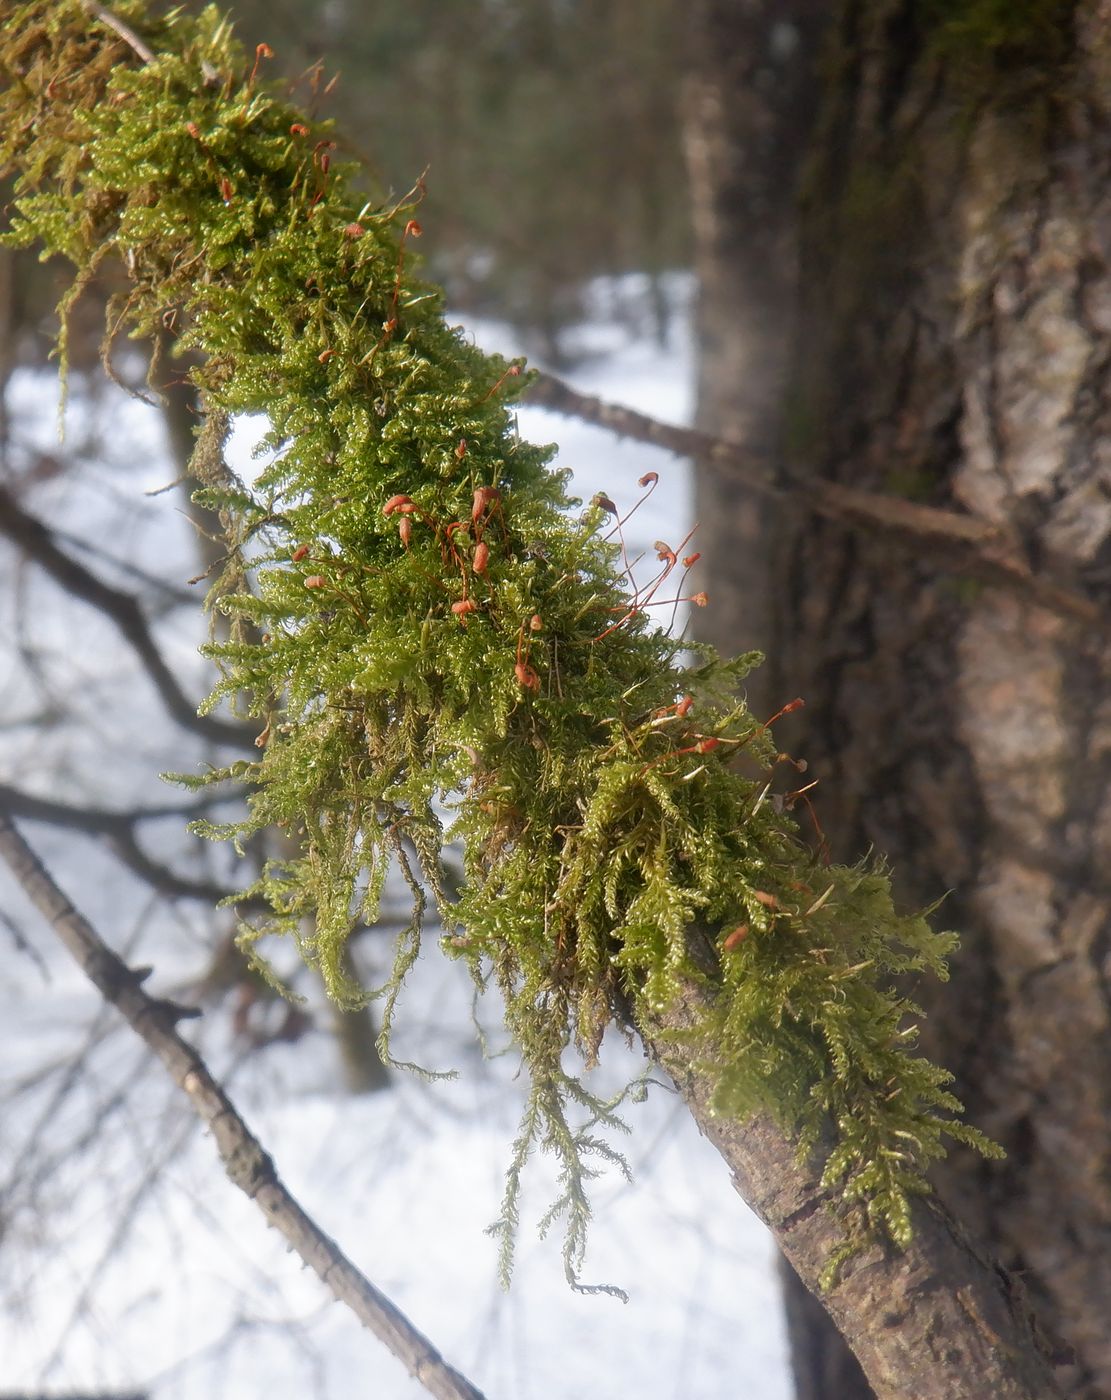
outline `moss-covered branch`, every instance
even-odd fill
[[[274,914],[242,934],[248,947],[274,932],[292,936],[341,1004],[361,1002],[343,953],[353,927],[374,920],[387,868],[398,863],[413,892],[413,911],[387,992],[386,1037],[398,986],[419,950],[426,890],[438,904],[444,949],[498,989],[533,1085],[502,1219],[508,1258],[521,1165],[535,1143],[557,1153],[565,1176],[569,1274],[577,1278],[587,1217],[588,1157],[614,1158],[594,1129],[613,1117],[563,1065],[572,1044],[590,1065],[611,1022],[660,1017],[695,984],[710,992],[681,1038],[715,1084],[715,1111],[732,1117],[771,1112],[806,1148],[834,1124],[825,1184],[900,1245],[909,1239],[909,1205],[945,1135],[993,1151],[957,1114],[944,1072],[914,1056],[913,1004],[896,988],[909,972],[942,976],[953,939],[893,910],[884,871],[827,866],[809,852],[763,775],[741,776],[777,761],[771,735],[737,696],[754,656],[728,662],[703,652],[692,670],[645,613],[651,582],[631,596],[604,497],[577,516],[548,451],[519,440],[509,403],[528,378],[444,322],[437,293],[410,275],[419,191],[399,205],[363,200],[329,133],[262,80],[268,49],[243,53],[217,11],[153,19],[133,0],[116,13],[153,53],[148,62],[73,0],[37,0],[11,9],[4,34],[1,163],[18,176],[9,243],[68,257],[76,271],[62,321],[92,276],[111,265],[122,286],[109,304],[109,329],[158,346],[168,329],[189,358],[209,415],[193,461],[204,501],[228,520],[231,563],[212,600],[237,626],[208,650],[223,673],[209,707],[228,697],[259,724],[259,757],[215,774],[253,785],[249,819],[204,833],[237,840],[276,825],[299,853],[271,863],[254,889]],[[218,448],[232,414],[265,414],[271,459],[251,486],[228,487]],[[464,842],[467,879],[450,899],[439,874],[444,840]],[[676,553],[661,543],[656,578],[665,598],[684,572]],[[713,932],[713,966],[693,963],[687,939],[693,924]]]

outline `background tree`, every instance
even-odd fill
[[[701,367],[701,424],[822,478],[963,510],[994,525],[1043,578],[1065,582],[1106,610],[1111,519],[1107,461],[1109,260],[1109,11],[1103,3],[964,4],[903,0],[742,7],[704,0],[699,9],[688,147],[724,155],[698,161],[694,193],[704,307],[715,328]],[[734,589],[737,642],[767,645],[775,693],[807,697],[786,742],[813,760],[821,819],[842,857],[877,846],[891,853],[903,898],[920,905],[949,893],[943,916],[964,932],[954,985],[929,1001],[928,1043],[957,1070],[961,1096],[1009,1152],[1004,1163],[977,1163],[958,1151],[936,1171],[944,1190],[1026,1282],[1041,1320],[1063,1346],[1070,1395],[1111,1395],[1111,1351],[1102,1302],[1111,1289],[1108,1062],[1108,658],[1105,627],[1079,627],[988,583],[958,582],[930,554],[895,554],[881,536],[749,503],[735,474],[702,472],[698,507],[717,585]],[[860,1374],[799,1291],[791,1289],[801,1397],[867,1395]],[[767,310],[767,245],[771,244],[775,304]],[[780,197],[757,203],[761,181]]]

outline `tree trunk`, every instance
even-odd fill
[[[840,857],[875,846],[891,855],[905,900],[919,905],[951,892],[940,916],[964,934],[951,985],[930,998],[926,1051],[953,1068],[971,1117],[1009,1150],[1005,1163],[983,1163],[957,1151],[936,1175],[942,1192],[1025,1283],[1040,1321],[1074,1356],[1060,1373],[1070,1396],[1111,1396],[1111,1188],[1111,1037],[1108,1017],[1111,717],[1106,643],[997,588],[958,584],[927,557],[909,562],[878,539],[812,519],[796,522],[769,572],[770,633],[783,695],[805,695],[804,722],[776,734],[820,776],[819,816]],[[799,317],[784,436],[793,460],[834,479],[965,510],[1003,526],[1035,566],[1104,601],[1111,589],[1111,353],[1111,6],[1104,0],[1005,7],[984,3],[842,0],[823,67],[824,93],[802,200]],[[798,1367],[806,1397],[860,1395],[838,1379],[828,1333],[802,1323],[811,1354]],[[732,497],[704,481],[700,514],[721,519]],[[721,394],[715,344],[703,360],[707,402]],[[728,288],[702,290],[720,303]]]
[[[716,436],[733,440],[762,457],[779,444],[794,300],[796,232],[794,214],[797,173],[811,124],[814,98],[813,63],[829,0],[696,0],[688,24],[690,49],[685,91],[685,145],[691,189],[698,294],[694,326],[703,361],[696,426]],[[775,520],[765,500],[742,488],[727,468],[706,465],[695,478],[696,545],[713,564],[714,606],[699,618],[702,637],[728,652],[771,648],[772,620],[767,581],[775,553]],[[751,677],[748,690],[755,709],[767,709],[775,687],[768,668]]]

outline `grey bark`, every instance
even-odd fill
[[[804,694],[807,710],[778,736],[820,776],[819,815],[841,857],[876,846],[891,855],[905,901],[922,905],[952,890],[941,916],[965,938],[951,984],[930,999],[925,1048],[954,1069],[971,1117],[1009,1150],[1006,1162],[985,1164],[957,1152],[936,1175],[944,1195],[1024,1280],[1038,1318],[1073,1359],[1058,1372],[1068,1395],[1090,1400],[1111,1395],[1111,1194],[1105,1165],[1111,1158],[1111,916],[1111,692],[1106,624],[1081,637],[1038,605],[991,586],[958,587],[926,558],[911,562],[875,539],[815,520],[797,523],[766,578],[782,695]],[[793,452],[824,478],[967,511],[1003,530],[1107,613],[1111,576],[1111,6],[1104,0],[1046,8],[1051,28],[1023,36],[1018,20],[993,47],[951,44],[910,0],[844,0],[824,69],[824,96],[799,218],[801,250],[798,331],[786,408]],[[807,1396],[843,1399],[861,1393],[827,1379],[835,1344],[804,1321],[810,1354],[801,1372]],[[702,514],[727,514],[710,478]],[[706,355],[702,376],[717,380],[713,354]]]

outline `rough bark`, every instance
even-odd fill
[[[825,1303],[851,1342],[881,1400],[974,1400],[988,1393],[1000,1400],[1049,1400],[1059,1394],[1019,1288],[976,1251],[944,1210],[928,1197],[915,1206],[915,1238],[903,1254],[876,1244],[849,1261]],[[0,811],[0,857],[102,996],[119,1010],[165,1066],[212,1133],[230,1179],[250,1197],[329,1288],[399,1358],[430,1393],[445,1400],[482,1400],[479,1391],[452,1367],[319,1228],[281,1184],[272,1161],[196,1051],[178,1032],[178,1022],[198,1012],[151,996],[141,987],[149,971],[126,966],[68,901],[4,813]],[[811,1289],[842,1238],[843,1224],[833,1198],[820,1188],[816,1164],[800,1162],[792,1138],[766,1116],[744,1123],[715,1115],[710,1102],[717,1076],[706,1072],[687,1032],[697,1025],[699,998],[708,993],[692,986],[689,995],[641,1026],[649,1047],[673,1078],[693,1115],[730,1167],[736,1188],[776,1234],[788,1258]]]
[[[773,645],[787,694],[806,695],[803,721],[780,737],[821,776],[820,817],[842,857],[875,845],[891,855],[907,901],[922,904],[952,890],[941,916],[965,936],[952,983],[931,1001],[926,1048],[953,1069],[972,1118],[1008,1148],[1006,1162],[983,1164],[957,1152],[937,1175],[944,1194],[1024,1280],[1038,1318],[1074,1355],[1061,1377],[1072,1397],[1111,1396],[1111,1336],[1105,1322],[1111,1287],[1111,1020],[1108,1005],[1111,699],[1104,637],[1078,638],[1042,608],[991,587],[957,587],[926,560],[899,559],[883,543],[813,519],[799,527],[770,578],[780,604]],[[896,0],[847,0],[841,5],[824,78],[826,91],[802,208],[801,315],[787,410],[793,451],[825,478],[967,511],[997,524],[1105,609],[1111,587],[1111,352],[1111,7],[1103,0],[1020,8],[1026,19],[1000,20],[992,37],[939,27],[938,15],[959,11]],[[812,1395],[842,1399],[858,1393],[820,1379],[830,1358],[827,1342],[810,1330]],[[725,514],[709,480],[707,513]]]

